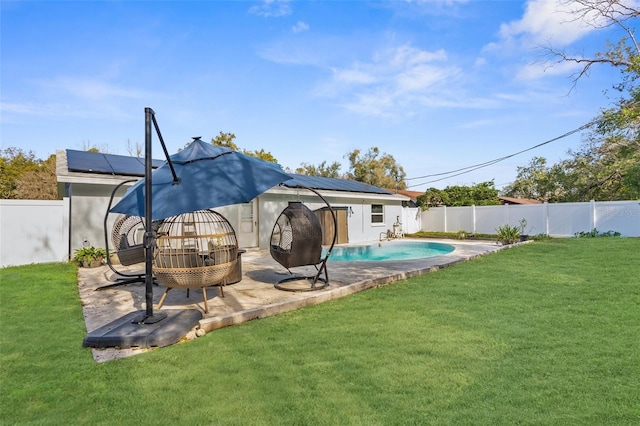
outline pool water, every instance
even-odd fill
[[[407,241],[399,242],[388,242],[384,241],[379,244],[375,244],[364,246],[336,247],[335,246],[328,261],[381,261],[404,260],[412,260],[438,256],[448,254],[455,250],[454,246],[448,244],[431,242],[422,242],[418,241],[412,242]],[[323,256],[327,253],[323,250]]]

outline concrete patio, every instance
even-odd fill
[[[198,325],[186,335],[187,339],[224,327],[293,310],[346,296],[364,290],[432,271],[506,248],[491,241],[480,241],[436,240],[456,246],[455,250],[447,255],[415,260],[375,262],[328,262],[329,285],[322,290],[297,292],[283,291],[275,288],[274,284],[291,275],[284,268],[272,259],[267,250],[250,250],[242,255],[242,281],[224,287],[225,298],[220,297],[219,287],[211,287],[206,290],[209,312],[204,314],[202,289],[192,289],[188,298],[185,289],[175,289],[169,292],[161,311],[195,309],[201,311],[203,316]],[[79,291],[88,333],[133,312],[145,310],[145,284],[139,283],[118,286],[96,291],[100,287],[115,283],[117,276],[106,266],[95,268],[80,268],[78,273]],[[108,348],[104,349],[92,349],[95,361],[100,362],[132,355],[149,349],[126,349]],[[129,267],[115,266],[123,272],[144,272],[144,263]],[[154,309],[166,288],[161,284],[154,287]],[[315,267],[294,268],[292,272],[302,275],[315,275]],[[393,244],[392,240],[381,244]],[[304,288],[309,288],[305,281]]]

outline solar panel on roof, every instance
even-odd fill
[[[67,150],[67,162],[69,171],[85,173],[94,173],[144,177],[144,159],[135,157],[71,150]],[[293,179],[284,183],[286,187],[294,187],[300,185],[319,190],[331,190],[347,192],[373,193],[390,195],[392,193],[384,189],[352,180],[293,174],[289,174]],[[153,168],[157,168],[163,164],[163,160],[152,160]]]
[[[85,173],[92,173],[109,174],[133,176],[144,176],[144,159],[135,157],[73,150],[67,150],[67,164],[69,171]],[[152,160],[152,167],[157,168],[165,162],[161,160]]]
[[[359,192],[385,194],[392,194],[392,193],[384,189],[353,180],[332,178],[294,174],[289,174],[294,179],[284,182],[284,185],[288,187],[294,187],[298,185],[306,186],[314,189],[342,191],[349,192]]]

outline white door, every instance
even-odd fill
[[[241,204],[239,210],[239,224],[238,241],[240,247],[258,247],[257,217],[257,199],[255,199],[251,202],[246,204]]]

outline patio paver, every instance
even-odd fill
[[[201,311],[203,316],[198,328],[206,333],[224,327],[293,310],[346,296],[364,290],[432,271],[506,248],[490,241],[426,240],[419,241],[436,241],[454,245],[456,249],[447,255],[415,260],[375,262],[328,262],[329,286],[319,291],[294,292],[278,290],[274,285],[279,281],[291,275],[272,258],[267,250],[250,249],[242,255],[243,278],[240,282],[224,287],[225,298],[221,297],[217,287],[207,289],[209,313],[205,315],[201,289],[191,290],[188,298],[186,289],[175,289],[169,292],[161,311],[172,309],[196,309]],[[145,284],[131,284],[95,291],[99,287],[113,283],[116,276],[107,266],[96,268],[80,268],[78,276],[80,297],[82,301],[87,330],[90,332],[129,314],[134,311],[145,310]],[[142,349],[109,349],[92,349],[95,360],[99,362],[140,353]],[[144,272],[144,263],[127,267],[116,265],[117,270],[131,272]],[[292,272],[302,275],[315,275],[315,267],[295,267]],[[154,286],[154,308],[164,291],[165,285]],[[185,337],[196,338],[195,328]]]

